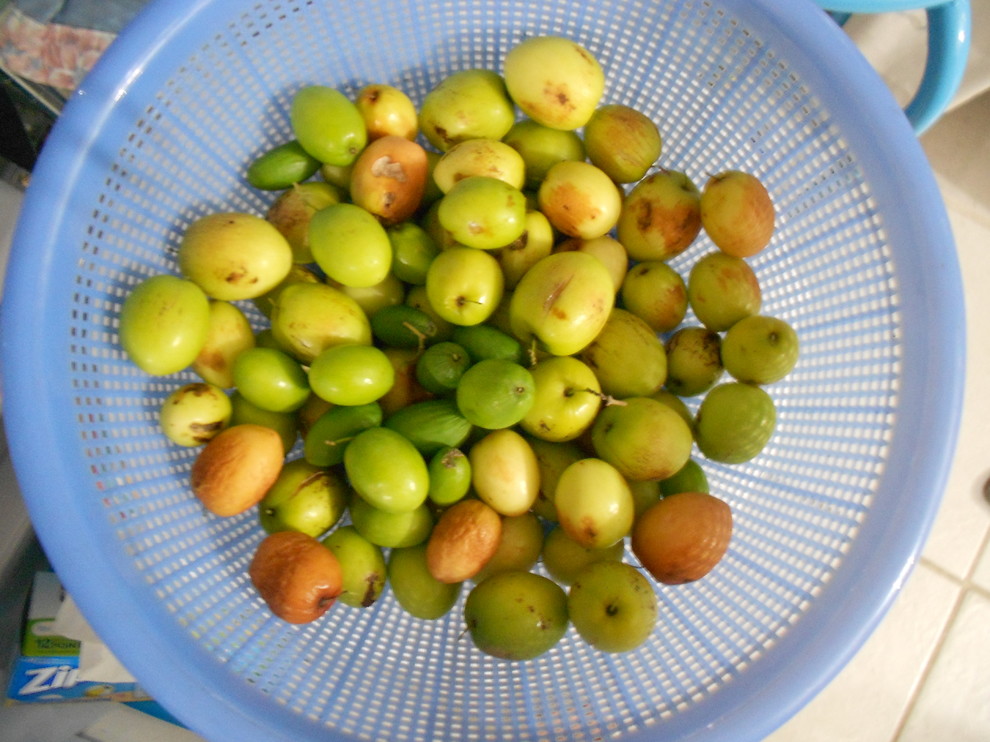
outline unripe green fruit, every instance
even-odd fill
[[[210,303],[202,289],[191,281],[167,274],[160,274],[142,281],[128,295],[121,308],[119,336],[122,347],[132,362],[148,374],[165,375],[179,371],[193,363],[206,342],[209,325]]]
[[[398,279],[408,284],[425,285],[426,275],[429,265],[439,252],[439,248],[429,233],[413,221],[406,221],[388,228],[388,235],[392,250],[392,271]]]
[[[605,406],[597,417],[591,431],[592,442],[597,455],[618,469],[620,473],[630,481],[667,478],[682,468],[689,458],[693,444],[691,429],[678,413],[662,403],[647,397],[637,397],[624,400],[624,404]]]
[[[416,365],[416,378],[423,387],[433,393],[441,395],[453,393],[456,389],[463,374],[471,364],[467,351],[456,343],[445,341],[434,345],[426,349],[420,357]]]
[[[411,443],[425,456],[432,456],[441,448],[461,446],[467,441],[472,431],[472,423],[459,411],[455,402],[447,397],[436,399],[426,399],[409,404],[395,411],[388,416],[384,423],[386,427],[399,433]]]
[[[707,328],[716,332],[724,332],[745,317],[759,313],[762,301],[762,292],[753,268],[742,258],[715,251],[702,256],[691,268],[687,282],[689,304],[698,320]]]
[[[471,590],[465,603],[464,615],[468,631],[476,647],[486,654],[504,659],[519,660],[531,659],[546,653],[563,637],[568,625],[566,594],[554,581],[542,576],[528,571],[510,570],[493,575],[479,583]]]
[[[768,393],[758,386],[736,382],[728,382],[712,388],[703,399],[696,415],[694,433],[699,449],[709,459],[723,463],[734,464],[742,463],[756,457],[766,446],[773,434],[776,423],[776,411],[774,403]]]
[[[426,499],[429,485],[427,466],[422,456],[409,440],[389,428],[377,427],[359,432],[348,445],[344,453],[344,467],[354,489],[365,501],[376,508],[392,513],[402,513],[411,511],[422,505]]]
[[[532,407],[535,393],[535,383],[531,373],[524,367],[516,363],[500,359],[489,359],[478,362],[465,371],[456,390],[456,399],[459,410],[473,425],[492,430],[509,427],[521,421]]]
[[[447,614],[453,607],[461,591],[462,583],[444,583],[434,578],[427,567],[425,543],[420,545],[391,549],[388,561],[388,581],[393,594],[402,608],[413,617],[425,620],[435,620]]]
[[[728,372],[738,381],[760,384],[769,384],[781,380],[790,373],[798,360],[799,344],[797,333],[787,322],[778,318],[755,315],[740,320],[727,331],[722,342],[721,354],[723,364]]]
[[[313,85],[304,87],[294,94],[290,108],[290,122],[296,138],[303,149],[322,163],[334,166],[345,167],[352,164],[367,143],[367,129],[363,118],[357,107],[340,91],[326,86]]]
[[[430,478],[429,498],[434,504],[442,506],[450,505],[463,499],[467,494],[471,485],[471,467],[470,460],[459,448],[447,446],[437,451],[430,460],[428,467]]]
[[[311,217],[308,231],[309,246],[315,261],[330,279],[350,287],[366,287],[375,285],[384,280],[390,271],[392,259],[392,248],[385,229],[374,215],[365,209],[350,203],[337,203],[320,210]]]
[[[477,583],[489,576],[503,571],[516,570],[528,571],[532,569],[540,557],[544,536],[542,523],[534,513],[529,512],[514,516],[503,517],[502,522],[501,538],[498,549],[481,570],[472,579]]]
[[[660,491],[664,497],[684,492],[709,492],[709,486],[706,474],[700,464],[693,459],[689,459],[682,469],[672,476],[659,482]]]
[[[320,161],[304,150],[297,140],[291,140],[268,150],[255,159],[249,166],[246,173],[246,179],[254,187],[263,190],[281,190],[306,180],[316,173],[320,166]]]
[[[648,117],[639,111],[623,104],[607,104],[597,108],[584,128],[584,139],[590,161],[619,183],[632,183],[641,180],[660,156],[662,148],[662,140],[655,123]]]
[[[335,530],[322,540],[323,545],[332,551],[340,564],[342,576],[342,591],[338,598],[343,604],[359,608],[368,608],[380,598],[386,584],[387,566],[381,547],[371,542],[361,535],[353,525],[346,525]]]
[[[590,548],[582,545],[569,536],[562,527],[558,526],[551,529],[545,537],[542,554],[543,565],[554,580],[562,585],[570,585],[583,568],[598,561],[620,561],[623,557],[625,542],[621,540],[605,548]]]
[[[430,509],[425,503],[409,511],[397,512],[389,512],[375,507],[360,497],[353,497],[349,507],[352,523],[361,535],[372,543],[383,548],[403,548],[424,543],[429,536],[434,524]]]
[[[489,250],[500,248],[509,244],[520,237],[526,226],[526,199],[518,188],[497,178],[480,175],[473,175],[456,182],[439,202],[437,216],[440,223],[460,244],[470,247]]]
[[[311,464],[304,459],[296,459],[285,464],[276,480],[259,504],[259,522],[267,533],[285,530],[296,530],[316,538],[325,533],[338,522],[347,507],[348,488],[343,479],[335,472]]]
[[[295,413],[275,412],[258,407],[245,398],[241,393],[235,390],[230,397],[232,408],[230,426],[249,423],[259,425],[273,429],[279,434],[286,454],[292,449],[298,437],[297,417]]]
[[[593,368],[604,393],[619,398],[649,396],[661,388],[667,377],[667,354],[663,344],[655,332],[645,321],[629,311],[614,307],[608,319],[598,336],[580,353],[580,359]]]
[[[471,139],[484,138],[498,140],[510,129],[515,119],[515,108],[507,94],[504,80],[496,72],[485,69],[468,69],[454,72],[448,75],[425,96],[420,107],[419,118],[420,129],[430,143],[443,153],[459,142]]]
[[[369,404],[354,406],[332,406],[317,419],[306,433],[304,441],[304,458],[312,464],[327,467],[334,466],[343,462],[344,452],[348,444],[356,435],[364,430],[380,425],[382,421],[382,411],[379,404],[373,402]]]
[[[297,183],[283,192],[272,204],[266,213],[266,219],[273,224],[289,243],[296,263],[313,263],[313,256],[309,246],[309,224],[313,215],[324,208],[339,202],[341,198],[340,191],[334,186],[326,182],[314,181],[303,183]]]
[[[502,140],[522,155],[525,166],[525,184],[527,188],[536,189],[545,177],[550,168],[558,162],[566,160],[582,161],[586,156],[584,142],[576,131],[555,129],[542,125],[531,119],[522,119],[514,124]]]
[[[689,397],[698,395],[710,389],[722,376],[723,368],[721,361],[721,335],[704,327],[686,326],[674,332],[666,342],[667,371],[666,388],[672,393],[680,397]]]
[[[375,346],[350,344],[331,347],[324,350],[314,359],[309,368],[308,377],[311,391],[331,404],[354,406],[369,404],[381,398],[392,387],[395,377],[394,368],[385,353]]]

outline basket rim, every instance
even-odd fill
[[[839,673],[880,622],[912,570],[932,524],[951,464],[962,406],[965,336],[961,281],[950,228],[938,187],[903,112],[851,41],[810,1],[780,3],[773,0],[720,0],[728,12],[741,9],[778,30],[791,44],[786,53],[830,59],[817,90],[868,173],[886,173],[875,195],[878,204],[897,204],[904,223],[890,224],[891,242],[902,237],[942,250],[916,286],[905,286],[920,303],[903,309],[940,330],[922,339],[905,337],[905,362],[900,394],[918,403],[908,414],[910,425],[899,424],[889,448],[909,452],[924,450],[927,456],[903,456],[912,466],[884,473],[880,488],[928,493],[887,519],[866,518],[845,560],[852,563],[861,554],[861,570],[839,569],[812,608],[816,620],[798,620],[755,665],[750,682],[730,682],[718,692],[720,714],[713,719],[711,704],[699,702],[663,725],[670,738],[700,740],[759,739],[783,724]],[[57,375],[37,371],[67,361],[65,350],[48,348],[42,328],[69,304],[39,300],[58,268],[56,251],[63,215],[52,213],[53,204],[64,204],[78,186],[81,164],[98,143],[101,126],[149,67],[185,59],[168,42],[210,17],[228,17],[213,0],[154,0],[111,45],[69,102],[41,154],[16,227],[0,319],[0,363],[10,453],[35,530],[60,578],[96,631],[155,698],[192,729],[209,738],[278,739],[306,738],[313,726],[286,710],[274,707],[256,716],[257,695],[247,687],[219,691],[225,668],[159,612],[131,598],[141,584],[121,555],[108,551],[94,533],[79,528],[88,511],[72,494],[75,451],[54,459],[51,432],[59,427],[61,414],[72,406],[68,390],[56,388]],[[649,738],[655,726],[630,735],[629,740]],[[183,656],[168,650],[174,641],[191,651]],[[761,683],[758,703],[752,695],[752,680]],[[807,661],[787,664],[783,660],[798,653]],[[858,100],[855,106],[836,107],[838,100]]]

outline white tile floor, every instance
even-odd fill
[[[918,565],[885,619],[851,662],[821,694],[769,738],[766,742],[987,742],[990,738],[990,503],[986,487],[990,473],[990,388],[986,383],[990,369],[990,295],[984,282],[990,277],[990,142],[986,136],[990,114],[990,94],[985,94],[943,118],[921,138],[943,193],[955,236],[965,287],[967,319],[967,383],[959,442],[943,502]]]

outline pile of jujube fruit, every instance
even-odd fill
[[[119,339],[130,360],[150,375],[194,372],[201,380],[179,385],[161,406],[160,425],[172,443],[199,448],[190,470],[190,489],[214,517],[231,517],[254,508],[265,533],[248,568],[252,584],[274,615],[293,624],[317,620],[335,601],[359,609],[374,605],[386,591],[413,617],[436,620],[454,608],[463,588],[465,627],[479,650],[506,659],[534,658],[553,647],[572,625],[583,640],[605,652],[629,651],[643,643],[658,624],[656,589],[705,577],[726,554],[732,534],[731,508],[710,490],[701,462],[741,463],[759,455],[773,434],[777,412],[765,387],[788,375],[798,358],[798,337],[787,321],[761,314],[760,283],[746,259],[768,247],[774,232],[774,206],[760,179],[742,170],[716,170],[699,189],[685,173],[661,166],[662,137],[656,123],[633,107],[604,101],[605,72],[589,51],[566,37],[538,36],[519,41],[504,57],[502,71],[467,69],[449,74],[416,105],[400,88],[368,83],[352,99],[332,86],[308,85],[294,93],[289,114],[293,136],[244,165],[247,184],[273,197],[266,213],[220,212],[198,217],[183,231],[177,251],[178,273],[147,277],[130,291],[120,312]],[[704,232],[714,246],[682,276],[668,264]]]

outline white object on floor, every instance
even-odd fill
[[[115,683],[123,683],[136,682],[134,678],[109,650],[83,617],[71,596],[67,594],[58,610],[52,625],[53,633],[81,642],[78,673],[78,681],[84,681]]]

